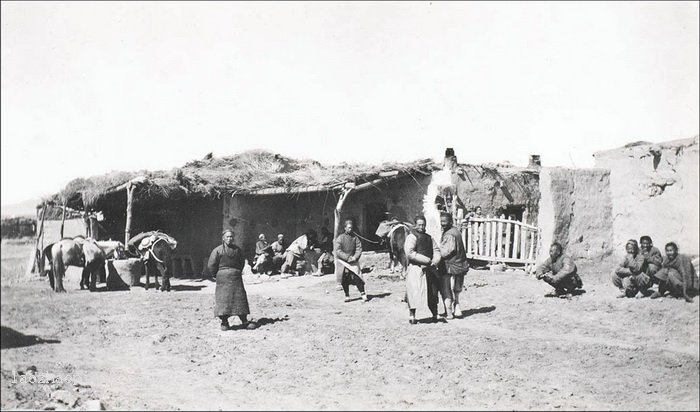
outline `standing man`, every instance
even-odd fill
[[[654,275],[659,284],[659,290],[650,296],[653,299],[664,296],[667,290],[673,296],[679,298],[684,298],[686,302],[693,303],[692,295],[696,295],[698,291],[699,282],[698,278],[695,274],[695,269],[689,257],[678,253],[678,247],[675,242],[670,242],[665,245],[665,250],[666,256],[663,261],[661,269]]]
[[[277,241],[273,242],[271,246],[272,254],[272,261],[273,271],[279,271],[285,260],[284,256],[287,246],[284,234],[281,233],[277,235]]]
[[[651,278],[645,273],[646,269],[646,260],[639,250],[638,244],[635,239],[629,239],[625,246],[627,254],[616,270],[612,277],[613,284],[620,289],[621,293],[618,298],[630,297],[635,297],[639,291],[646,292],[652,285]]]
[[[341,285],[345,295],[345,303],[351,300],[349,296],[349,286],[352,284],[356,286],[364,302],[368,301],[365,291],[365,283],[361,276],[361,268],[359,262],[362,251],[362,246],[360,241],[353,231],[353,221],[348,219],[344,224],[344,233],[341,233],[334,241],[334,255],[336,259],[336,274],[340,273],[341,279]]]
[[[652,240],[649,236],[645,235],[645,236],[640,237],[640,252],[645,259],[645,263],[647,268],[646,274],[651,277],[653,282],[654,275],[661,267],[663,261],[663,257],[659,249],[653,246]]]
[[[459,295],[463,289],[464,281],[464,277],[469,270],[469,266],[467,261],[465,248],[458,229],[453,226],[453,222],[452,215],[448,213],[441,213],[440,220],[442,231],[441,244],[439,245],[441,258],[445,266],[445,273],[442,274],[443,281],[440,286],[446,311],[446,315],[448,319],[454,319],[456,314],[461,317],[461,309],[459,306]]]
[[[242,279],[242,270],[245,264],[243,252],[234,242],[234,233],[229,228],[222,233],[222,244],[213,249],[208,261],[208,268],[211,274],[216,274],[215,305],[215,315],[221,319],[221,330],[231,330],[228,320],[229,316],[238,316],[243,326],[248,329],[255,329],[257,325],[247,320],[247,316],[250,312],[246,293]]]
[[[408,262],[406,274],[406,300],[409,310],[409,324],[417,324],[415,315],[417,307],[426,303],[432,314],[432,322],[437,322],[437,306],[438,300],[437,279],[437,266],[440,262],[441,256],[439,248],[430,235],[425,233],[426,221],[425,216],[420,215],[415,218],[414,230],[406,238],[404,247]]]
[[[582,282],[577,272],[577,267],[569,256],[564,255],[562,245],[557,242],[553,242],[549,250],[549,256],[542,265],[537,268],[536,275],[536,279],[543,280],[555,289],[555,293],[546,295],[555,297],[572,293],[574,290],[582,287]]]

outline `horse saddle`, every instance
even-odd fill
[[[153,235],[146,237],[142,239],[138,247],[140,251],[145,251],[150,250],[155,243],[161,240],[165,241],[171,249],[175,249],[177,246],[177,241],[169,236],[158,234],[153,234]]]

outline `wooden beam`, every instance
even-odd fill
[[[132,217],[133,192],[135,187],[131,182],[128,182],[126,187],[127,193],[126,215],[125,234],[125,240],[124,244],[126,245],[130,239],[131,231]]]
[[[63,239],[64,235],[64,228],[66,213],[66,204],[65,199],[62,208],[62,219],[60,229],[60,238]]]

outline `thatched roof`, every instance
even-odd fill
[[[135,194],[136,199],[167,198],[175,196],[193,196],[218,198],[223,195],[264,193],[266,189],[280,189],[266,192],[284,192],[334,190],[349,182],[359,184],[392,175],[423,174],[428,174],[439,167],[430,158],[407,163],[384,163],[379,165],[342,163],[334,165],[325,165],[313,160],[297,160],[260,150],[254,150],[231,156],[216,158],[207,155],[204,159],[192,161],[179,168],[163,171],[112,172],[104,175],[87,178],[78,178],[68,183],[64,189],[50,198],[49,202],[62,203],[77,209],[94,208],[109,195],[124,190],[126,182],[143,177]]]

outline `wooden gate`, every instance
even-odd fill
[[[463,226],[462,235],[466,250],[467,258],[483,260],[491,262],[514,263],[529,265],[535,265],[539,251],[540,228],[517,221],[495,218],[472,218]]]

